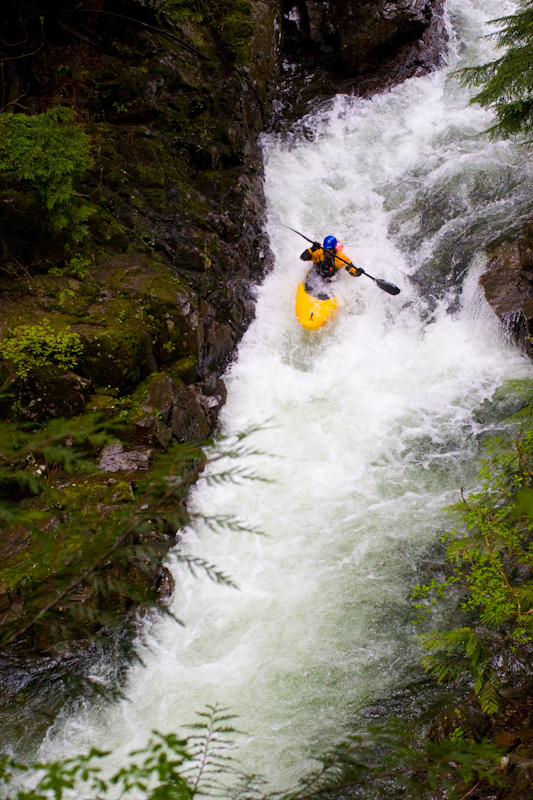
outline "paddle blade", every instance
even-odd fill
[[[400,293],[400,289],[395,285],[381,279],[373,278],[374,282],[384,291],[392,295],[396,295]]]

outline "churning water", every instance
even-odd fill
[[[305,120],[292,136],[264,140],[270,239],[277,263],[258,291],[257,314],[226,377],[229,393],[221,427],[228,435],[258,425],[248,444],[266,454],[243,458],[239,463],[271,481],[197,486],[191,501],[195,509],[209,515],[231,514],[260,529],[264,535],[232,531],[214,533],[200,525],[184,534],[187,551],[210,560],[234,578],[239,590],[177,572],[177,589],[172,608],[186,627],[164,620],[154,623],[139,646],[144,665],[132,667],[126,701],[111,709],[94,708],[55,724],[42,747],[41,756],[81,750],[91,743],[123,753],[146,742],[150,730],[177,731],[209,703],[231,708],[245,733],[239,756],[248,769],[262,773],[277,787],[289,785],[310,766],[311,759],[350,730],[360,708],[406,683],[420,654],[408,599],[421,558],[447,524],[442,507],[457,500],[460,486],[474,486],[480,437],[487,433],[472,413],[506,378],[531,375],[530,363],[500,337],[497,322],[480,295],[476,282],[484,267],[484,247],[498,235],[519,225],[529,212],[531,168],[519,148],[478,135],[491,123],[487,113],[469,103],[450,71],[489,56],[490,41],[480,40],[484,21],[505,13],[500,0],[451,0],[449,7],[449,68],[408,82],[368,101],[342,96]],[[315,240],[332,233],[344,242],[345,252],[370,274],[398,284],[402,294],[392,298],[365,276],[355,279],[344,272],[337,281],[341,309],[334,322],[320,332],[305,332],[294,319],[294,293],[307,268],[298,258],[306,243],[281,225],[285,223]]]

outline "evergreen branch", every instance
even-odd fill
[[[194,734],[188,740],[193,743],[190,752],[190,760],[181,773],[189,784],[192,797],[209,789],[217,791],[221,789],[221,781],[215,780],[213,776],[227,773],[232,759],[221,756],[219,752],[234,749],[234,744],[225,734],[236,733],[235,728],[220,724],[236,717],[226,713],[228,709],[216,706],[207,706],[207,711],[197,713],[202,719],[202,723],[193,723],[190,727],[194,730],[203,730],[201,735]]]
[[[465,87],[481,86],[481,90],[471,98],[471,102],[494,110],[498,121],[485,132],[493,138],[500,136],[506,138],[512,135],[531,132],[533,125],[533,99],[531,91],[533,71],[533,3],[528,0],[519,6],[516,14],[499,18],[491,22],[500,26],[501,30],[489,33],[486,38],[495,40],[497,49],[506,50],[503,55],[486,64],[460,69],[454,74]]]
[[[247,524],[235,517],[230,515],[205,515],[198,513],[191,513],[189,516],[189,521],[199,521],[206,524],[210,529],[215,530],[223,529],[232,531],[238,533],[251,533],[258,536],[265,536],[267,535],[258,528]]]
[[[217,584],[224,585],[236,589],[240,587],[227,575],[206,560],[200,557],[185,554],[178,551],[174,554],[177,561],[186,565],[193,576],[197,576],[196,569],[204,572],[207,576]]]

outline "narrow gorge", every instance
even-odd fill
[[[16,467],[29,478],[7,486],[31,522],[15,519],[0,542],[0,622],[13,644],[4,649],[2,716],[6,747],[16,755],[54,760],[95,748],[110,749],[117,767],[157,729],[167,734],[190,724],[202,708],[229,708],[243,734],[237,755],[244,772],[265,777],[270,792],[289,792],[335,745],[393,715],[428,729],[455,698],[424,673],[410,594],[416,585],[443,571],[442,533],[451,525],[444,509],[477,487],[479,460],[488,439],[507,429],[509,414],[521,406],[513,387],[531,380],[532,252],[531,164],[519,143],[486,138],[491,114],[472,104],[455,71],[493,56],[486,24],[502,12],[496,0],[326,2],[103,0],[85,2],[30,0],[0,11],[5,142],[17,117],[43,120],[44,150],[73,158],[63,175],[61,200],[51,196],[46,159],[23,178],[0,148],[2,393],[0,407],[7,431],[50,431],[51,440]],[[335,233],[353,262],[402,289],[392,298],[364,277],[339,276],[340,313],[318,337],[301,329],[294,317],[294,293],[306,267],[298,258],[305,245],[286,225],[314,239]],[[127,558],[118,561],[114,540],[102,542],[102,564],[90,547],[107,523]],[[71,582],[89,564],[91,580],[81,581],[58,603],[59,577]],[[51,348],[48,364],[30,362],[32,336]],[[53,603],[52,625],[31,621],[43,602]],[[68,447],[83,453],[84,471],[68,466]],[[122,691],[124,698],[99,697],[95,687]],[[153,508],[145,498],[152,479],[157,488]],[[175,480],[179,489],[166,503],[164,491]],[[183,461],[164,461],[181,445]],[[52,445],[62,448],[56,463],[47,456]],[[50,112],[58,106],[75,112],[62,118]],[[98,637],[108,624],[109,647]]]

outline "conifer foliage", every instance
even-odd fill
[[[497,711],[499,703],[498,689],[507,682],[515,683],[528,676],[533,640],[533,432],[529,424],[510,443],[504,437],[493,441],[481,471],[482,486],[479,491],[466,496],[453,508],[459,519],[458,527],[444,537],[448,545],[449,577],[443,582],[417,587],[415,594],[419,607],[428,611],[441,605],[440,599],[446,597],[458,599],[462,613],[454,615],[458,625],[448,630],[436,630],[420,635],[428,653],[424,660],[427,669],[435,674],[440,681],[457,679],[465,675],[469,676],[483,711],[489,715]]]
[[[496,48],[505,52],[500,57],[486,64],[463,69],[458,73],[464,86],[481,87],[480,91],[470,101],[495,111],[497,121],[489,130],[491,137],[507,137],[517,134],[529,134],[533,127],[533,0],[518,0],[518,9],[515,15],[502,17],[493,21],[502,29],[488,36],[496,39]]]

